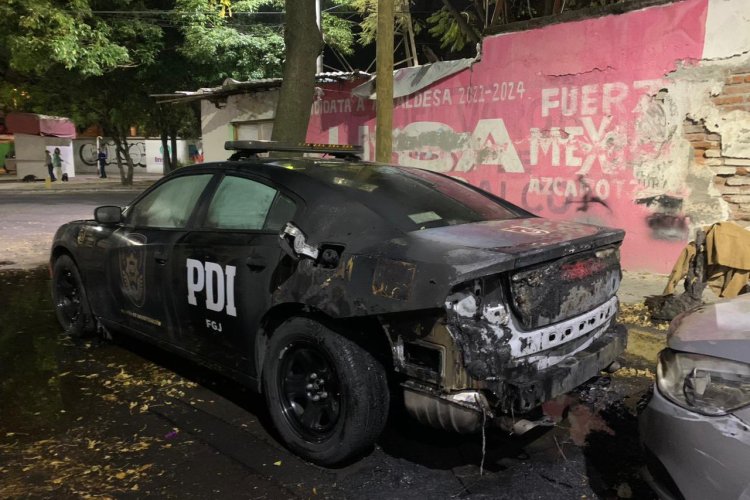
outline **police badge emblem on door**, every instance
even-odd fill
[[[127,237],[129,245],[120,249],[119,258],[119,264],[122,293],[137,307],[143,307],[145,299],[145,264],[146,240],[145,236],[138,234],[131,234]]]

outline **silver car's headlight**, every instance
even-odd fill
[[[713,357],[679,352],[666,348],[660,353],[657,369],[657,386],[662,394],[677,405],[692,411],[706,415],[723,415],[750,404],[750,365]]]

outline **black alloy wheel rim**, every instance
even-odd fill
[[[341,414],[341,395],[339,379],[332,360],[328,353],[319,345],[309,342],[296,342],[287,346],[283,352],[277,382],[284,416],[296,433],[302,438],[310,442],[321,442],[332,434]]]
[[[75,324],[81,314],[81,291],[71,269],[64,268],[56,281],[56,307],[68,323],[69,326]]]

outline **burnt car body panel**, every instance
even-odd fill
[[[597,375],[625,349],[626,334],[615,322],[618,305],[615,295],[620,280],[619,247],[625,234],[621,230],[539,218],[489,193],[442,175],[404,167],[309,158],[271,159],[251,158],[183,168],[165,177],[133,201],[119,225],[77,220],[60,228],[53,241],[52,260],[64,252],[72,256],[80,269],[94,315],[105,327],[124,330],[207,364],[259,389],[266,340],[279,320],[299,313],[348,326],[355,336],[379,336],[374,343],[387,346],[382,356],[412,392],[446,401],[474,413],[474,425],[485,415],[527,411]],[[226,178],[251,180],[277,192],[265,222],[277,215],[287,217],[257,229],[217,229],[208,225],[208,212]],[[191,176],[208,176],[179,228],[150,228],[138,224],[133,213],[160,188],[177,179],[190,180]],[[280,226],[288,220],[302,232],[311,255],[293,254]],[[295,207],[275,210],[281,197]],[[440,206],[450,219],[422,206]]]

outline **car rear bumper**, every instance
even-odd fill
[[[509,405],[504,410],[519,413],[527,412],[545,402],[574,389],[597,375],[616,360],[627,346],[627,330],[623,325],[615,324],[595,339],[585,348],[566,357],[551,367],[530,374],[525,374],[502,381],[495,391]]]
[[[507,380],[481,382],[482,389],[476,388],[445,392],[424,385],[412,380],[404,384],[406,406],[412,416],[424,424],[459,432],[474,432],[495,417],[513,412],[518,416],[555,397],[570,391],[594,377],[611,364],[625,349],[627,342],[627,329],[621,325],[615,325],[596,338],[585,348],[573,353],[552,367]],[[496,421],[503,425],[503,419],[497,417]]]
[[[683,498],[750,498],[750,476],[747,468],[750,461],[750,425],[733,415],[711,417],[698,414],[679,407],[666,399],[655,389],[651,400],[639,418],[640,437],[647,457],[647,471],[645,478],[662,498],[676,499]]]

